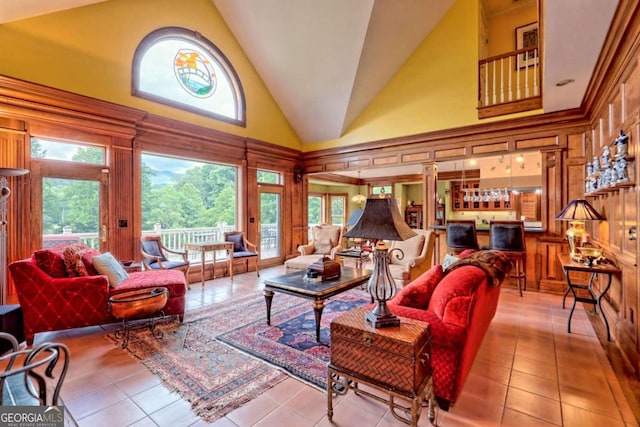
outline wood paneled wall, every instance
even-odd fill
[[[257,241],[259,209],[256,171],[263,168],[284,175],[283,224],[298,224],[297,234],[286,227],[282,240],[285,254],[282,260],[295,254],[297,244],[306,242],[306,232],[302,233],[304,198],[303,183],[294,181],[294,169],[299,165],[300,152],[273,144],[221,132],[147,114],[141,111],[6,77],[0,76],[0,166],[25,168],[33,171],[28,176],[9,179],[13,192],[9,206],[9,262],[30,256],[33,251],[41,247],[41,200],[33,196],[41,184],[41,177],[46,174],[51,161],[31,160],[30,155],[30,138],[34,136],[95,144],[106,148],[108,157],[105,167],[92,165],[65,168],[65,177],[73,178],[75,173],[92,173],[105,183],[106,227],[106,239],[101,248],[112,252],[118,259],[139,259],[139,238],[141,234],[141,164],[140,155],[142,151],[234,165],[239,167],[239,183],[242,196],[238,203],[242,220],[240,227],[246,231],[249,240]],[[12,282],[7,297],[10,302],[15,302],[16,298]]]

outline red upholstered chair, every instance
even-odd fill
[[[486,332],[496,310],[500,293],[500,284],[511,268],[510,260],[500,251],[480,251],[473,253],[448,267],[447,271],[443,273],[441,265],[436,265],[405,287],[387,304],[391,311],[396,315],[425,321],[430,324],[432,336],[431,345],[432,349],[431,360],[433,371],[433,384],[435,397],[439,407],[446,411],[455,402],[461,391]]]

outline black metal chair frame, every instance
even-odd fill
[[[12,403],[6,400],[5,392],[8,379],[13,376],[22,375],[24,388],[32,398],[38,401],[40,406],[47,406],[58,405],[61,388],[69,366],[69,350],[66,345],[59,343],[46,342],[29,349],[19,350],[18,341],[11,334],[0,332],[0,339],[10,341],[12,349],[0,357],[0,363],[4,367],[4,371],[0,373],[0,389],[2,394],[0,404],[4,406]]]

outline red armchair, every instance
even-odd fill
[[[433,384],[435,397],[439,407],[446,411],[455,402],[460,393],[490,323],[496,311],[500,293],[500,284],[511,267],[510,260],[500,251],[478,251],[453,264],[443,273],[441,265],[436,265],[401,290],[388,304],[391,311],[399,316],[421,320],[430,323],[432,336],[431,345],[432,349],[431,360],[433,371]]]
[[[42,255],[37,264],[35,253],[32,258],[14,262],[8,267],[13,279],[23,314],[25,338],[28,344],[32,343],[36,333],[111,323],[118,321],[107,312],[108,298],[113,295],[137,289],[152,287],[166,287],[170,294],[164,310],[165,315],[178,315],[179,319],[183,320],[185,309],[186,283],[183,272],[175,270],[164,270],[130,273],[128,278],[114,288],[109,285],[107,276],[98,274],[88,264],[89,275],[74,277],[67,277],[62,262],[53,251],[38,251],[39,255],[46,252],[47,262],[42,263]]]

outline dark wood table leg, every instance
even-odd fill
[[[274,292],[269,290],[264,290],[263,294],[265,299],[267,316],[267,325],[268,325],[272,324],[270,322],[271,308]]]
[[[314,311],[316,326],[316,341],[320,343],[320,330],[321,318],[324,306],[324,301],[322,300],[316,300],[314,303]]]

